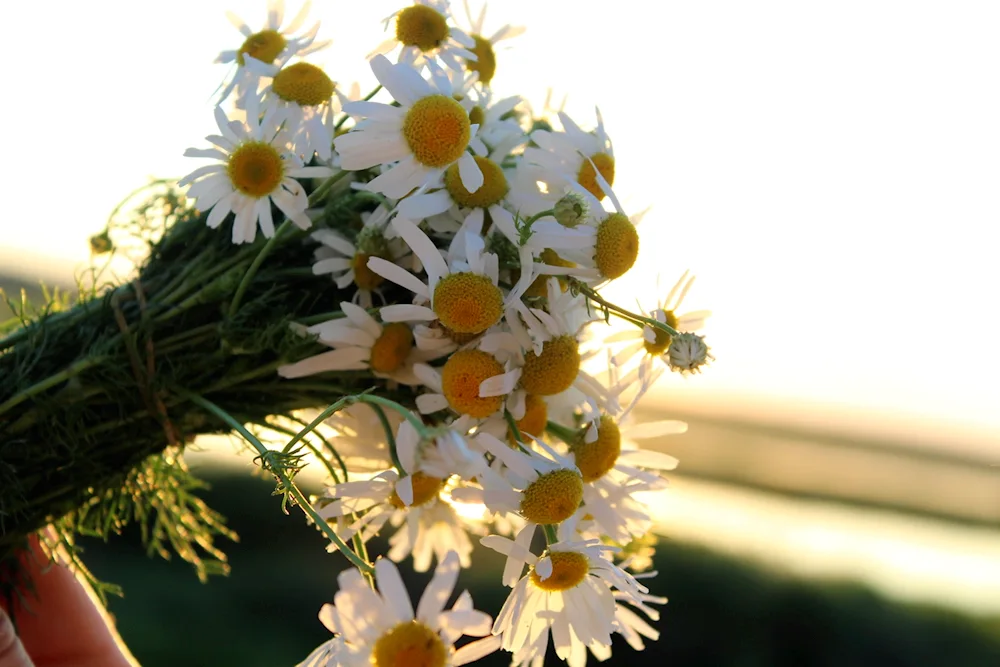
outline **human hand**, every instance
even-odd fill
[[[16,600],[8,609],[0,601],[0,667],[134,667],[138,664],[129,653],[90,589],[79,581],[66,566],[51,563],[33,536],[32,553],[21,556],[33,582],[34,591],[25,593],[25,604]],[[16,632],[10,616],[16,619]]]

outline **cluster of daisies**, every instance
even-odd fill
[[[379,87],[363,99],[356,87],[345,95],[321,68],[303,59],[327,44],[317,40],[318,24],[306,29],[308,5],[286,23],[281,2],[271,1],[265,25],[257,31],[230,15],[245,39],[239,48],[219,55],[231,67],[215,112],[219,134],[207,138],[212,148],[187,150],[186,155],[216,160],[182,179],[210,227],[230,226],[234,244],[275,237],[288,224],[307,230],[316,249],[313,273],[329,276],[344,299],[335,318],[301,329],[329,350],[279,368],[284,379],[362,371],[408,405],[384,401],[388,408],[357,403],[331,416],[324,425],[347,477],[335,479],[314,507],[362,564],[339,575],[339,591],[319,616],[333,634],[303,665],[459,666],[502,648],[516,665],[540,665],[549,647],[573,666],[608,657],[615,632],[636,649],[659,634],[650,624],[664,599],[648,594],[652,521],[642,494],[664,488],[663,472],[677,465],[673,457],[639,447],[638,440],[685,431],[682,422],[631,423],[631,409],[663,373],[696,373],[712,356],[699,334],[708,312],[678,313],[693,279],[685,273],[672,290],[637,314],[604,301],[597,290],[631,270],[639,250],[638,216],[625,211],[614,193],[615,155],[599,112],[586,130],[561,111],[546,119],[532,118],[521,98],[493,95],[497,43],[521,32],[507,25],[486,37],[483,12],[459,29],[447,0],[417,0],[385,20],[391,38],[368,57]],[[466,591],[447,609],[460,569],[470,567],[474,541],[507,557],[501,582],[512,591],[495,619],[476,609]],[[411,557],[415,571],[436,569],[415,610],[395,565]],[[370,204],[352,224],[327,215],[329,197],[357,197]],[[367,542],[391,527],[387,557],[368,561]],[[627,323],[628,329],[607,327],[610,316]]]

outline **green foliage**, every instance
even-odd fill
[[[42,306],[34,307],[25,298],[9,301],[14,318],[0,344],[0,562],[9,558],[31,532],[53,523],[60,547],[73,551],[77,534],[106,538],[135,522],[150,552],[166,557],[173,553],[193,565],[200,579],[228,569],[215,540],[236,536],[197,496],[202,485],[185,468],[179,451],[199,434],[230,432],[231,428],[185,397],[203,395],[241,424],[261,425],[304,408],[323,408],[343,396],[370,388],[374,382],[369,373],[326,374],[290,381],[277,376],[277,367],[327,349],[294,329],[292,323],[328,316],[350,293],[341,293],[329,277],[312,275],[313,247],[297,228],[276,238],[251,279],[243,280],[267,240],[234,247],[227,229],[207,229],[204,214],[190,208],[172,184],[159,180],[133,193],[112,215],[96,249],[111,248],[100,265],[80,277],[74,306],[64,294],[44,293]],[[318,223],[354,236],[362,213],[378,203],[350,189],[346,180],[331,184]],[[110,286],[103,277],[113,258],[137,263],[136,279]],[[410,390],[381,388],[378,393],[413,404]],[[231,301],[243,282],[246,288],[237,307]],[[279,461],[291,478],[296,470],[290,461]]]

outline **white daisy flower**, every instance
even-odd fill
[[[472,443],[493,455],[503,466],[502,471],[492,467],[476,477],[482,488],[468,486],[455,489],[451,495],[461,502],[478,502],[495,512],[517,512],[531,524],[559,524],[575,514],[583,497],[583,483],[579,472],[569,460],[554,451],[541,441],[535,441],[545,454],[530,449],[516,450],[489,433],[477,433]]]
[[[379,417],[369,404],[355,403],[344,408],[324,420],[324,426],[332,432],[328,439],[351,473],[374,473],[385,469],[392,464],[385,429]],[[395,431],[403,421],[403,417],[395,410],[387,410],[383,413],[389,423],[389,428]],[[306,416],[306,423],[311,422],[315,414]]]
[[[669,350],[671,342],[671,335],[645,324],[641,330],[633,327],[606,337],[603,342],[610,344],[625,342],[630,343],[614,355],[613,362],[618,367],[629,367],[636,358],[639,364],[647,367],[645,372],[650,373],[654,360],[659,359],[669,367]],[[678,311],[695,278],[686,271],[665,297],[657,302],[657,307],[648,311],[643,310],[642,314],[663,323],[679,332],[695,332],[702,328],[712,311],[703,310],[679,314]],[[657,291],[659,292],[659,275],[657,281]]]
[[[308,202],[304,189],[295,178],[332,176],[332,170],[326,167],[304,167],[297,157],[285,153],[285,147],[278,138],[278,131],[285,118],[283,111],[276,111],[264,116],[259,123],[255,117],[249,117],[246,123],[230,121],[220,107],[215,108],[215,118],[221,134],[206,137],[217,148],[185,150],[185,156],[217,159],[220,163],[196,169],[178,182],[180,186],[191,184],[186,195],[196,200],[196,206],[203,211],[212,210],[207,219],[208,226],[213,229],[219,226],[231,211],[235,216],[232,237],[233,243],[253,242],[258,224],[265,237],[273,237],[275,230],[271,209],[272,201],[284,215],[302,229],[308,229],[312,224],[305,212]]]
[[[571,656],[586,655],[586,648],[594,645],[611,647],[611,635],[616,629],[616,606],[614,588],[628,599],[639,601],[641,595],[648,592],[634,577],[612,563],[605,553],[616,550],[597,541],[563,541],[550,545],[540,559],[531,553],[524,544],[498,536],[487,536],[481,540],[484,545],[508,556],[519,576],[523,563],[531,566],[530,573],[517,582],[494,623],[493,634],[501,636],[503,649],[513,653],[512,665],[525,665],[536,660],[540,664],[546,652],[550,632],[559,659],[569,660]]]
[[[448,409],[463,417],[462,425],[471,425],[476,420],[486,419],[504,408],[504,394],[491,392],[484,396],[483,385],[489,381],[504,378],[505,368],[496,357],[480,349],[470,348],[454,351],[440,369],[417,363],[412,371],[430,391],[416,397],[416,405],[421,414],[430,414]]]
[[[518,234],[507,198],[510,188],[505,170],[501,165],[514,148],[525,141],[527,137],[517,128],[511,132],[491,151],[476,152],[474,159],[483,176],[483,183],[475,192],[471,192],[464,186],[456,164],[450,167],[436,180],[428,185],[426,191],[418,191],[399,202],[398,209],[401,216],[413,220],[420,220],[451,211],[454,217],[463,219],[463,227],[481,236],[487,214],[492,222],[511,242],[518,244]]]
[[[266,64],[272,63],[278,60],[287,62],[293,56],[304,56],[327,47],[330,41],[315,42],[319,27],[319,21],[303,34],[295,35],[305,22],[311,2],[305,1],[297,15],[283,28],[284,12],[284,0],[269,0],[267,22],[260,31],[255,32],[241,19],[230,11],[225,15],[246,39],[238,49],[222,51],[216,59],[217,63],[236,63],[236,70],[224,87],[219,103],[225,100],[235,88],[241,100],[247,92],[256,93],[256,79],[246,68],[246,60],[248,56]]]
[[[253,79],[243,104],[249,116],[257,112],[258,106],[266,112],[279,107],[287,110],[286,129],[294,152],[307,163],[312,160],[314,154],[327,163],[333,159],[334,118],[350,100],[320,67],[303,61],[292,64],[267,64],[247,55],[244,66]],[[263,78],[271,79],[261,93],[256,93]],[[257,102],[257,95],[262,95],[263,101]]]
[[[608,213],[599,205],[592,207],[589,215],[573,228],[566,227],[552,217],[546,216],[535,222],[531,228],[532,235],[527,244],[535,250],[552,249],[575,267],[541,267],[538,272],[575,276],[591,285],[601,283],[621,277],[634,265],[639,249],[638,225],[645,211],[630,217],[626,215],[616,195],[600,173],[596,173],[595,180],[608,196],[614,207],[614,211]]]
[[[374,294],[382,298],[383,277],[369,269],[367,262],[370,257],[381,257],[395,264],[406,264],[413,265],[415,258],[410,258],[410,250],[400,238],[393,238],[394,230],[386,225],[391,212],[385,206],[379,205],[374,211],[361,213],[363,227],[352,242],[340,232],[330,229],[321,229],[313,232],[312,238],[321,244],[316,251],[316,261],[313,265],[313,273],[317,275],[330,274],[339,289],[345,289],[353,283],[357,289],[353,299],[364,308],[372,308]]]
[[[560,111],[558,115],[563,127],[563,133],[537,129],[531,136],[532,140],[538,147],[525,148],[525,161],[542,167],[543,181],[548,184],[549,190],[562,189],[572,184],[578,184],[599,200],[605,198],[605,192],[596,178],[598,174],[610,185],[614,184],[615,162],[612,144],[605,130],[601,113],[596,109],[597,127],[593,132],[585,132],[566,114]]]
[[[409,385],[419,384],[420,380],[413,374],[413,363],[425,361],[430,357],[427,353],[414,347],[413,333],[406,323],[380,323],[363,308],[348,302],[341,302],[340,307],[345,316],[308,327],[305,332],[318,336],[318,341],[334,349],[278,368],[278,374],[283,377],[293,379],[330,371],[359,370],[370,370],[374,376]]]
[[[399,104],[398,106],[368,101],[351,102],[344,106],[344,111],[359,120],[353,130],[336,138],[334,143],[344,169],[360,170],[397,162],[367,184],[369,189],[397,199],[436,180],[452,165],[456,163],[461,183],[470,192],[476,192],[483,184],[483,176],[473,156],[465,150],[474,138],[478,127],[470,122],[467,108],[454,99],[450,80],[439,68],[431,67],[432,78],[429,82],[408,64],[391,64],[383,55],[371,59],[371,67],[377,78]]]
[[[396,12],[385,19],[384,24],[387,30],[390,22],[395,18],[395,35],[378,46],[369,56],[388,53],[400,46],[399,62],[414,66],[422,66],[436,58],[453,70],[462,71],[467,61],[475,61],[477,56],[474,50],[476,42],[464,32],[450,24],[452,17],[448,0],[415,0],[414,4]]]
[[[484,29],[487,5],[484,1],[480,14],[474,19],[467,0],[463,0],[466,15],[471,28],[468,34],[475,44],[470,49],[477,57],[475,61],[465,63],[466,67],[479,75],[479,80],[483,86],[489,86],[495,74],[496,68],[496,46],[499,42],[517,37],[526,30],[523,26],[504,25],[487,38]]]
[[[496,254],[485,252],[485,243],[481,236],[464,233],[466,260],[449,265],[431,239],[410,220],[397,216],[391,224],[421,262],[427,275],[426,283],[408,271],[379,257],[370,257],[368,267],[377,274],[412,291],[419,301],[430,305],[392,305],[382,309],[383,321],[412,321],[433,322],[438,321],[452,333],[464,335],[479,335],[500,321],[507,306],[516,300],[531,281],[532,271],[524,269],[518,282],[505,298],[499,286],[499,263]],[[529,250],[521,249],[521,258],[527,260],[524,266],[532,267]]]
[[[387,556],[397,564],[412,554],[414,572],[425,572],[429,570],[433,558],[440,563],[450,551],[458,554],[462,568],[470,568],[473,546],[467,531],[474,525],[459,517],[452,505],[440,498],[426,506],[418,515],[416,521],[408,521],[403,529],[396,532],[389,540],[390,548]]]
[[[490,615],[474,610],[471,596],[465,590],[450,610],[445,610],[446,603],[453,593],[459,570],[459,556],[452,552],[440,562],[415,611],[395,564],[382,558],[375,562],[375,576],[378,592],[372,590],[358,569],[348,569],[338,576],[339,591],[334,595],[334,604],[325,604],[318,615],[321,621],[336,637],[320,647],[303,663],[312,667],[394,667],[398,665],[433,665],[437,667],[456,667],[481,658],[496,650],[499,642],[491,637],[472,642],[457,650],[453,644],[463,636],[482,637],[490,632]]]

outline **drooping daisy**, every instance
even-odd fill
[[[397,200],[440,177],[452,164],[456,164],[462,184],[470,192],[476,192],[483,184],[483,175],[472,155],[465,151],[479,128],[470,122],[467,108],[453,98],[453,92],[449,78],[433,68],[431,81],[426,80],[408,64],[391,64],[384,56],[375,56],[370,65],[379,81],[400,105],[396,106],[368,101],[351,102],[344,106],[344,111],[359,120],[354,130],[336,138],[334,143],[344,169],[359,170],[398,162],[368,183],[368,188]]]
[[[217,159],[221,163],[196,169],[178,182],[182,186],[190,184],[187,195],[196,200],[196,206],[203,211],[211,210],[206,222],[210,228],[217,228],[231,211],[235,216],[232,235],[233,243],[253,242],[258,224],[265,237],[273,237],[275,229],[271,209],[272,201],[284,215],[302,229],[310,228],[311,222],[305,212],[308,202],[304,189],[295,179],[328,176],[333,172],[327,167],[305,167],[296,156],[288,154],[278,136],[280,126],[285,119],[284,111],[276,110],[264,116],[259,122],[250,116],[245,123],[231,122],[219,106],[215,108],[215,118],[221,134],[207,137],[217,148],[185,150],[185,156]]]
[[[645,324],[640,330],[633,327],[605,338],[605,343],[612,344],[628,341],[628,345],[616,353],[613,359],[614,364],[620,367],[629,367],[636,358],[640,365],[647,366],[646,370],[648,374],[655,359],[659,359],[669,366],[669,349],[672,341],[670,334]],[[648,311],[643,311],[644,315],[665,324],[679,332],[695,332],[702,328],[712,311],[702,310],[681,314],[677,313],[695,278],[686,271],[665,297],[657,302],[657,307]],[[657,281],[657,289],[659,292],[659,275]]]
[[[390,53],[398,44],[400,48],[399,63],[415,66],[420,66],[436,58],[453,70],[462,71],[466,61],[474,61],[478,58],[474,49],[477,43],[464,32],[453,25],[449,0],[415,0],[412,5],[396,12],[385,19],[384,24],[387,29],[390,22],[395,18],[395,35],[378,46],[369,56]]]
[[[399,667],[403,665],[434,667],[456,667],[478,659],[496,650],[498,643],[492,636],[472,642],[457,650],[454,645],[461,636],[483,637],[490,632],[491,616],[473,609],[472,597],[465,590],[450,610],[444,610],[453,593],[459,570],[459,556],[451,552],[439,564],[433,577],[422,595],[415,612],[404,584],[394,563],[382,558],[375,562],[375,576],[378,592],[372,590],[359,570],[351,568],[338,575],[339,590],[334,597],[334,603],[324,605],[319,614],[320,621],[336,636],[312,653],[303,664],[312,667]]]
[[[246,39],[238,49],[222,51],[216,59],[217,63],[236,63],[236,71],[225,85],[218,103],[223,102],[234,89],[240,88],[239,98],[243,98],[250,86],[256,84],[256,78],[245,68],[247,55],[267,65],[279,59],[286,61],[294,56],[304,56],[327,47],[330,41],[315,42],[319,27],[319,21],[303,34],[295,35],[307,18],[310,2],[305,1],[297,15],[283,28],[284,0],[269,0],[267,22],[260,31],[255,32],[241,19],[230,11],[225,15]]]
[[[579,471],[565,458],[546,446],[543,442],[537,441],[544,454],[531,449],[515,450],[507,443],[488,433],[477,433],[472,443],[493,455],[503,466],[502,472],[493,467],[482,472],[477,478],[482,488],[468,486],[456,489],[452,493],[453,497],[462,502],[480,502],[493,512],[517,512],[531,524],[559,524],[575,514],[583,496],[583,483]]]
[[[485,1],[478,16],[474,19],[467,0],[463,0],[466,15],[471,28],[469,35],[475,44],[471,49],[477,57],[475,61],[467,61],[466,66],[469,70],[477,73],[483,86],[489,86],[496,72],[496,46],[499,42],[517,37],[526,30],[523,26],[513,26],[508,24],[501,27],[488,38],[484,36],[484,28],[487,5]]]
[[[473,547],[467,531],[473,525],[458,516],[452,505],[439,497],[424,508],[417,516],[415,521],[406,522],[405,527],[393,534],[389,541],[390,549],[387,556],[397,564],[412,554],[414,572],[427,572],[434,558],[440,563],[449,551],[457,553],[460,559],[461,568],[470,568]]]
[[[481,540],[484,545],[508,556],[508,570],[516,570],[519,576],[524,563],[532,567],[529,574],[517,582],[494,623],[493,633],[502,637],[502,648],[513,653],[512,665],[525,665],[534,661],[541,662],[546,652],[550,633],[559,659],[566,660],[581,653],[585,656],[587,647],[596,646],[611,647],[611,633],[616,629],[616,604],[613,589],[617,589],[629,599],[637,599],[648,590],[631,575],[613,564],[606,554],[616,549],[596,541],[561,541],[549,546],[540,559],[523,544],[498,536],[490,535]]]
[[[345,289],[353,283],[357,289],[353,300],[365,308],[373,307],[373,295],[381,295],[384,278],[367,267],[369,257],[380,257],[395,264],[413,264],[412,260],[406,261],[410,250],[400,238],[390,238],[392,230],[387,224],[390,212],[384,205],[380,205],[374,211],[361,213],[362,227],[353,241],[334,229],[323,229],[313,232],[312,238],[321,244],[316,251],[316,261],[312,267],[315,275],[330,274],[339,289]]]
[[[519,297],[531,280],[531,269],[524,270],[520,279],[505,297],[499,286],[499,269],[497,255],[484,251],[485,244],[481,236],[464,234],[466,261],[449,265],[429,237],[410,220],[397,216],[391,224],[421,262],[427,275],[426,283],[401,267],[378,257],[368,259],[368,267],[375,273],[412,291],[420,301],[429,305],[393,305],[382,308],[383,321],[406,321],[439,322],[454,334],[475,336],[482,333],[500,321],[507,306]],[[521,256],[527,260],[526,266],[531,267],[530,251],[522,249]]]
[[[415,348],[412,330],[404,323],[380,323],[363,308],[348,302],[341,302],[340,307],[345,316],[310,326],[305,330],[310,334],[317,335],[319,341],[334,349],[278,368],[279,376],[291,379],[332,371],[357,370],[370,370],[374,376],[409,385],[419,384],[420,380],[413,374],[413,364],[430,358],[427,352]]]
[[[537,130],[531,134],[532,141],[539,147],[530,147],[525,150],[525,160],[529,163],[543,167],[542,177],[551,189],[563,188],[572,183],[577,183],[599,200],[605,198],[605,191],[597,180],[598,173],[610,185],[614,184],[615,162],[612,144],[605,130],[601,113],[596,109],[597,127],[593,132],[585,132],[564,112],[558,113],[564,132]]]

